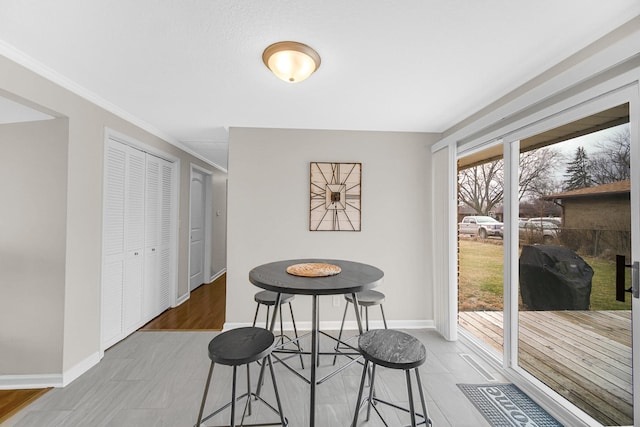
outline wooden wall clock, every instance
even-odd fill
[[[310,162],[310,219],[309,226],[311,231],[361,231],[361,163],[344,163]]]

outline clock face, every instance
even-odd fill
[[[361,231],[361,163],[344,163],[310,162],[310,231]]]

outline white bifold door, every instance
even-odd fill
[[[106,143],[104,181],[102,305],[102,346],[104,350],[127,336],[170,306],[170,292],[174,275],[173,270],[173,193],[175,174],[173,163],[109,138]]]

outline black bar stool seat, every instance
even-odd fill
[[[259,400],[279,416],[280,422],[268,424],[253,424],[257,425],[278,425],[287,426],[287,421],[283,414],[275,376],[270,356],[275,344],[275,336],[268,330],[256,327],[244,327],[223,332],[212,339],[208,346],[208,354],[211,361],[210,367],[197,420],[196,427],[200,427],[201,424],[231,406],[231,415],[230,426],[235,427],[235,403],[243,398],[247,398],[240,425],[244,425],[245,415],[251,415],[251,401],[253,397]],[[230,402],[203,418],[203,413],[211,381],[213,370],[215,364],[219,364],[233,367],[232,397]],[[263,399],[258,395],[250,391],[249,363],[261,361],[268,363],[270,369],[277,405],[277,409]],[[247,392],[236,398],[237,366],[247,365]]]
[[[295,295],[283,293],[281,295],[280,306],[288,303],[294,332],[295,339],[293,339],[285,334],[284,335],[283,326],[282,313],[281,306],[279,311],[280,329],[280,334],[276,336],[278,345],[275,347],[284,347],[285,344],[290,344],[295,345],[298,352],[302,353],[302,347],[300,346],[299,339],[291,302],[295,299]],[[267,307],[265,327],[267,330],[269,327],[269,318],[270,308],[276,304],[277,292],[268,291],[264,290],[256,293],[253,298],[257,304],[253,322],[253,326],[255,327],[257,320],[261,304]],[[301,353],[300,358],[301,367],[304,369],[304,363]]]
[[[385,301],[385,295],[381,292],[373,290],[369,290],[365,291],[357,292],[358,305],[365,307],[380,305]],[[345,294],[344,297],[348,302],[353,304],[353,298],[352,294]]]
[[[254,296],[254,300],[259,304],[270,306],[274,306],[275,304],[277,293],[267,290],[258,292]],[[281,300],[280,304],[289,303],[294,300],[295,296],[296,295],[283,293],[281,296]]]
[[[365,362],[356,404],[356,408],[352,426],[356,427],[359,413],[362,407],[367,403],[367,422],[370,417],[370,411],[372,407],[381,419],[386,424],[381,414],[375,406],[376,401],[382,403],[410,414],[412,427],[423,424],[431,426],[431,421],[428,416],[423,390],[418,368],[426,361],[426,349],[420,341],[411,335],[400,331],[389,329],[367,331],[359,337],[358,346]],[[374,396],[375,374],[378,365],[391,369],[403,370],[405,374],[408,394],[409,410],[390,402],[385,401]],[[422,407],[423,414],[416,413],[413,400],[413,395],[410,371],[414,371]],[[369,396],[360,403],[368,370],[372,364],[371,373]],[[416,417],[421,417],[422,421],[416,425]]]

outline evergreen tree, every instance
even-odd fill
[[[592,179],[588,170],[589,162],[586,152],[582,146],[581,146],[576,149],[574,160],[569,163],[566,170],[564,184],[564,190],[568,191],[592,186]]]

